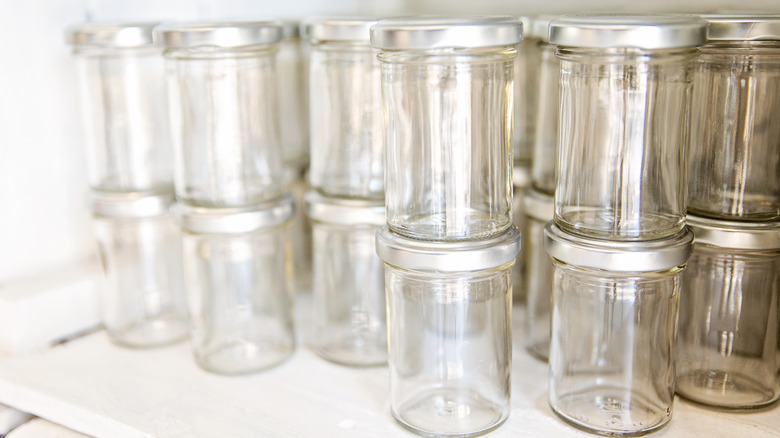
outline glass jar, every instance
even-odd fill
[[[612,240],[650,240],[672,236],[683,230],[686,208],[686,148],[689,141],[689,123],[691,107],[691,90],[696,47],[705,41],[707,22],[695,16],[675,15],[577,15],[560,17],[550,23],[550,42],[559,48],[561,98],[555,217],[556,223],[563,229],[580,235]]]
[[[513,225],[519,230],[524,230],[525,226],[524,201],[525,195],[531,183],[529,166],[515,166],[513,170],[513,184],[512,215]],[[512,272],[513,294],[513,302],[515,305],[525,302],[526,294],[524,277],[526,273],[524,257],[519,253]],[[526,235],[522,232],[521,239],[521,248],[526,248]]]
[[[640,243],[603,241],[583,238],[567,233],[552,222],[545,227],[545,246],[554,263],[552,330],[549,361],[550,369],[549,402],[553,411],[569,424],[589,432],[612,436],[645,434],[660,428],[668,422],[672,415],[675,377],[675,343],[677,332],[678,308],[683,269],[691,251],[693,236],[688,230],[670,238]]]
[[[522,41],[522,23],[509,17],[483,17],[464,19],[415,18],[384,20],[371,29],[372,46],[380,49],[386,153],[386,189],[387,222],[391,231],[411,238],[450,241],[479,239],[499,235],[512,225],[512,143],[513,71],[516,54],[514,46]]]
[[[186,298],[181,260],[181,241],[180,232],[168,210],[174,195],[169,191],[152,194],[93,192],[92,199],[95,233],[105,277],[102,298],[103,325],[112,341],[123,346],[141,348],[165,345],[185,339],[188,333],[188,320]]]
[[[556,182],[556,154],[559,126],[560,90],[559,92],[560,62],[556,56],[556,46],[549,43],[549,23],[557,17],[553,16],[542,16],[534,19],[532,33],[538,45],[537,49],[539,53],[537,87],[533,89],[538,93],[537,102],[538,102],[535,132],[535,141],[533,145],[533,156],[532,179],[533,188],[537,191],[551,196],[555,194]]]
[[[120,192],[157,191],[170,189],[173,183],[172,155],[165,97],[163,63],[159,49],[152,44],[152,29],[156,23],[129,23],[109,24],[89,23],[67,28],[66,41],[73,46],[88,159],[88,183],[93,190],[108,192]]]
[[[369,46],[369,27],[376,23],[376,19],[347,18],[317,18],[304,23],[304,33],[310,44],[310,118],[311,146],[310,178],[312,187],[327,196],[374,200],[384,200],[384,146],[382,140],[382,112],[379,79],[379,63],[376,57],[376,51]]]
[[[300,172],[309,163],[309,131],[308,108],[308,72],[305,65],[303,43],[300,37],[298,21],[282,21],[282,39],[280,43],[276,61],[279,96],[279,104],[280,140],[282,148],[282,157],[285,167]]]
[[[513,226],[500,236],[478,242],[457,242],[435,243],[404,238],[383,227],[377,234],[377,253],[384,262],[387,297],[391,411],[394,417],[403,425],[416,433],[432,436],[473,436],[489,432],[503,423],[510,413],[511,333],[511,268],[519,251],[520,233]]]
[[[775,121],[780,109],[780,15],[751,16],[705,15],[709,23],[708,43],[702,48],[695,79],[690,154],[689,204],[688,211],[698,216],[743,221],[780,221],[780,125]]]
[[[518,17],[523,26],[524,37],[523,41],[515,46],[517,53],[514,64],[514,146],[513,150],[515,167],[529,167],[533,155],[533,150],[537,112],[537,92],[539,55],[537,41],[528,34],[533,25],[534,19],[527,17]]]
[[[221,374],[245,374],[269,368],[282,362],[294,352],[293,311],[292,254],[288,234],[289,222],[294,214],[294,202],[289,195],[252,208],[235,208],[211,209],[178,204],[177,213],[183,231],[185,282],[188,292],[191,327],[190,335],[193,354],[198,365],[208,371]]]
[[[340,364],[356,366],[382,365],[387,363],[387,340],[384,271],[382,263],[376,254],[375,239],[376,232],[385,222],[385,208],[381,201],[358,201],[324,197],[317,192],[310,192],[307,196],[307,213],[312,222],[314,258],[313,273],[313,288],[314,302],[313,323],[314,329],[313,346],[321,357]]]
[[[532,190],[526,194],[525,201],[526,227],[523,231],[525,247],[522,255],[525,259],[526,270],[525,287],[526,292],[525,348],[531,355],[540,360],[548,361],[551,329],[553,266],[552,262],[544,247],[544,228],[554,217],[554,200],[552,196]]]
[[[688,215],[688,224],[696,236],[696,243],[683,280],[684,293],[681,297],[678,346],[677,393],[700,403],[727,408],[753,408],[770,404],[780,397],[780,222],[762,224],[730,222],[702,218]]]
[[[280,24],[273,22],[234,22],[230,23],[174,23],[158,26],[154,32],[156,44],[164,48],[167,69],[172,137],[176,156],[175,171],[176,194],[179,201],[195,206],[210,207],[241,207],[276,198],[282,194],[282,163],[278,124],[277,90],[280,85],[277,80],[275,57],[282,34]]]

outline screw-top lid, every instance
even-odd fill
[[[534,190],[530,190],[525,193],[523,200],[524,208],[523,210],[526,216],[528,216],[537,220],[546,222],[554,219],[554,197]]]
[[[308,217],[312,220],[319,222],[343,225],[368,225],[381,226],[386,223],[385,206],[384,202],[366,201],[326,197],[316,192],[312,191],[306,194],[306,209]]]
[[[301,26],[303,37],[313,42],[322,41],[355,41],[368,43],[370,38],[370,28],[378,22],[379,18],[353,17],[319,17],[305,20]]]
[[[567,264],[585,268],[597,269],[616,272],[649,272],[666,270],[685,264],[692,252],[693,233],[687,228],[679,234],[669,238],[649,241],[635,242],[611,241],[580,237],[563,231],[552,221],[546,225],[544,243],[546,251],[550,256]]]
[[[383,20],[371,28],[371,45],[376,48],[390,50],[416,49],[420,50],[448,48],[472,48],[502,46],[512,46],[521,42],[523,38],[523,25],[520,19],[507,16],[484,16],[482,17],[456,18],[438,18],[430,17],[389,19]]]
[[[285,223],[291,219],[295,212],[295,204],[291,195],[287,194],[274,200],[248,207],[224,208],[212,208],[196,207],[179,203],[173,206],[172,210],[176,215],[181,227],[186,230],[197,233],[220,234],[246,233],[256,231],[262,228],[271,228]]]
[[[708,38],[709,41],[747,41],[780,40],[780,15],[755,15],[731,14],[729,15],[704,15],[701,17],[708,21],[709,25]]]
[[[278,43],[282,38],[282,26],[279,22],[271,21],[254,21],[250,22],[170,22],[161,24],[154,29],[154,40],[157,45],[167,48],[190,48],[208,46],[227,48],[235,48]]]
[[[584,14],[582,15],[566,15],[558,17],[550,23],[549,38],[550,43],[562,46],[589,48],[624,48],[657,49],[696,47],[706,42],[707,22],[698,16],[669,14],[639,14],[635,15],[621,14],[599,15]]]
[[[780,222],[739,222],[718,220],[688,215],[687,220],[688,225],[695,235],[696,243],[707,244],[724,248],[741,249],[769,250],[773,249],[780,250]]]
[[[174,194],[172,188],[152,191],[134,192],[108,192],[92,191],[90,194],[90,202],[92,211],[95,215],[107,217],[120,218],[137,218],[152,217],[167,214],[171,205],[174,200]]]
[[[515,226],[495,238],[473,241],[451,242],[435,242],[406,238],[391,232],[386,226],[377,231],[376,248],[378,256],[387,264],[408,270],[442,272],[468,272],[485,270],[502,266],[515,260],[520,250],[520,232]]]
[[[532,25],[530,32],[527,32],[528,36],[532,37],[546,43],[549,43],[549,27],[551,22],[559,17],[558,15],[541,15],[533,18]]]
[[[67,44],[77,47],[127,48],[134,48],[138,47],[149,46],[153,44],[152,29],[159,24],[156,22],[143,22],[141,23],[88,23],[70,26],[65,31],[65,36]]]

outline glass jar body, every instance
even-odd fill
[[[690,153],[689,211],[699,216],[742,221],[780,221],[780,125],[775,120],[780,110],[780,42],[726,42],[704,46],[701,50],[695,81]]]
[[[428,240],[472,240],[497,235],[512,226],[512,161],[513,74],[514,48],[498,48],[484,49],[445,49],[429,51],[382,51],[379,56],[382,66],[382,91],[383,95],[386,154],[386,198],[388,226],[392,231],[407,237]]]
[[[603,239],[632,241],[658,239],[674,235],[683,229],[686,209],[686,151],[689,139],[694,49],[644,51],[636,49],[576,49],[569,50],[559,49],[561,98],[555,216],[555,221],[562,229],[578,235]]]

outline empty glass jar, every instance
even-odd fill
[[[379,200],[384,199],[384,146],[382,140],[382,112],[379,79],[379,63],[376,58],[376,51],[369,46],[369,27],[375,23],[376,19],[344,18],[321,18],[304,22],[304,35],[311,42],[310,59],[310,116],[311,150],[310,179],[312,187],[327,196]]]
[[[574,15],[560,17],[550,23],[550,43],[557,45],[561,68],[560,73],[561,99],[555,217],[556,223],[564,230],[591,237],[615,240],[648,240],[673,236],[683,229],[686,209],[686,150],[689,139],[693,62],[697,54],[696,47],[705,42],[706,21],[694,16],[675,15]]]
[[[525,202],[526,227],[523,231],[525,245],[522,255],[525,259],[526,270],[525,283],[526,303],[525,348],[531,355],[543,361],[547,361],[549,354],[549,350],[551,327],[553,264],[544,248],[544,228],[554,217],[554,200],[552,196],[532,190],[526,193]]]
[[[243,374],[261,370],[277,365],[291,355],[295,347],[292,311],[293,294],[292,271],[292,255],[288,233],[289,222],[294,213],[294,202],[289,195],[252,208],[211,209],[177,204],[177,213],[183,232],[183,257],[191,323],[190,335],[193,354],[198,365],[209,371],[221,374]]]
[[[775,122],[780,109],[780,15],[753,16],[705,15],[709,23],[708,43],[702,48],[695,79],[690,155],[689,203],[688,211],[698,216],[745,221],[780,221],[780,123]]]
[[[107,192],[126,192],[163,190],[173,185],[172,157],[164,85],[163,63],[159,49],[152,45],[152,29],[156,23],[114,23],[110,24],[88,23],[69,28],[66,32],[67,41],[74,49],[85,137],[88,154],[88,181],[92,189]]]
[[[434,243],[401,237],[384,227],[377,234],[377,253],[385,264],[387,297],[391,406],[393,416],[404,426],[417,433],[430,436],[474,436],[493,430],[505,421],[510,411],[511,329],[511,269],[518,252],[520,233],[513,227],[500,236],[479,242],[458,242]]]
[[[299,172],[308,164],[309,148],[308,91],[308,71],[305,64],[305,54],[299,31],[299,23],[295,21],[282,21],[282,38],[277,56],[277,73],[279,96],[279,104],[280,140],[282,147],[282,156],[285,167]]]
[[[549,23],[557,17],[550,16],[542,16],[534,19],[533,24],[533,36],[538,45],[539,59],[537,66],[537,88],[533,88],[538,95],[537,99],[538,105],[533,148],[532,182],[533,188],[539,192],[550,195],[554,195],[556,186],[556,154],[559,126],[560,92],[559,93],[560,62],[556,56],[556,46],[549,43]]]
[[[139,348],[165,345],[185,339],[188,332],[188,317],[181,258],[181,240],[180,233],[168,210],[173,198],[172,193],[166,191],[149,195],[93,192],[92,205],[95,222],[95,234],[105,275],[105,283],[101,295],[104,327],[112,340],[120,345]]]
[[[314,309],[313,314],[314,335],[313,344],[318,354],[324,358],[341,364],[357,366],[381,365],[387,363],[387,342],[384,270],[382,263],[376,254],[375,239],[376,232],[385,222],[385,208],[382,202],[359,201],[324,197],[315,192],[310,192],[307,197],[307,212],[313,223],[313,247],[314,251],[313,280]]]
[[[739,223],[688,216],[688,225],[696,236],[696,244],[684,276],[683,288],[684,292],[681,296],[678,346],[677,393],[701,403],[728,408],[752,408],[767,405],[780,398],[780,223]]]
[[[512,190],[512,141],[513,71],[516,52],[514,46],[522,41],[522,23],[509,17],[483,17],[463,19],[415,18],[384,20],[371,28],[372,46],[380,49],[381,76],[385,122],[387,223],[391,231],[413,238],[433,240],[470,240],[498,235],[511,226]]]
[[[570,235],[551,222],[545,229],[545,246],[554,263],[552,331],[549,362],[550,370],[549,403],[555,413],[570,424],[587,431],[611,436],[646,434],[661,427],[671,419],[675,386],[675,345],[682,272],[691,250],[693,235],[687,230],[671,238],[641,243],[601,241]]]
[[[282,32],[280,25],[274,22],[232,22],[228,23],[174,23],[158,26],[155,30],[155,43],[164,48],[167,69],[172,136],[176,156],[175,181],[177,199],[187,204],[206,207],[233,207],[249,205],[279,197],[282,192],[282,161],[278,127],[279,108],[277,104],[277,76],[275,57]]]

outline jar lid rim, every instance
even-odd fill
[[[549,28],[549,42],[559,46],[587,48],[616,48],[663,49],[696,47],[706,42],[707,22],[699,16],[679,14],[576,14],[561,16],[551,22]]]
[[[530,28],[526,33],[527,37],[533,38],[549,44],[549,27],[551,22],[560,17],[560,15],[545,14],[534,17]]]
[[[384,201],[379,201],[357,200],[327,197],[315,191],[310,191],[305,195],[306,211],[309,218],[313,221],[339,225],[368,225],[381,226],[386,223],[385,206]]]
[[[209,46],[225,48],[235,48],[260,45],[274,44],[281,41],[283,34],[283,24],[278,21],[228,21],[222,22],[210,21],[177,22],[171,21],[162,23],[153,29],[153,38],[156,45],[166,48],[191,48]]]
[[[153,45],[152,31],[160,22],[90,22],[68,26],[65,31],[66,43],[75,47],[129,48],[135,48]]]
[[[311,42],[326,41],[346,41],[363,42],[368,43],[370,38],[370,28],[381,19],[377,17],[366,17],[333,16],[329,17],[317,17],[305,19],[301,24],[301,29],[303,37]]]
[[[422,50],[452,48],[475,48],[505,46],[513,46],[523,41],[523,23],[520,19],[509,16],[479,16],[477,17],[421,17],[399,18],[381,20],[375,25],[371,27],[371,44],[374,48],[389,50]]]
[[[774,14],[770,14],[762,15],[758,14],[752,15],[744,14],[707,14],[702,16],[708,23],[708,41],[767,41],[780,40],[780,15]]]
[[[720,220],[701,217],[693,215],[687,215],[687,226],[692,230],[696,237],[696,242],[724,248],[739,249],[769,250],[774,249],[780,250],[780,222],[740,222]]]
[[[269,228],[281,225],[289,221],[295,215],[295,203],[292,195],[286,194],[278,198],[262,203],[244,207],[210,208],[193,206],[181,203],[175,204],[172,209],[180,225],[184,229],[194,233],[209,234],[231,234],[252,232],[264,228]]]

